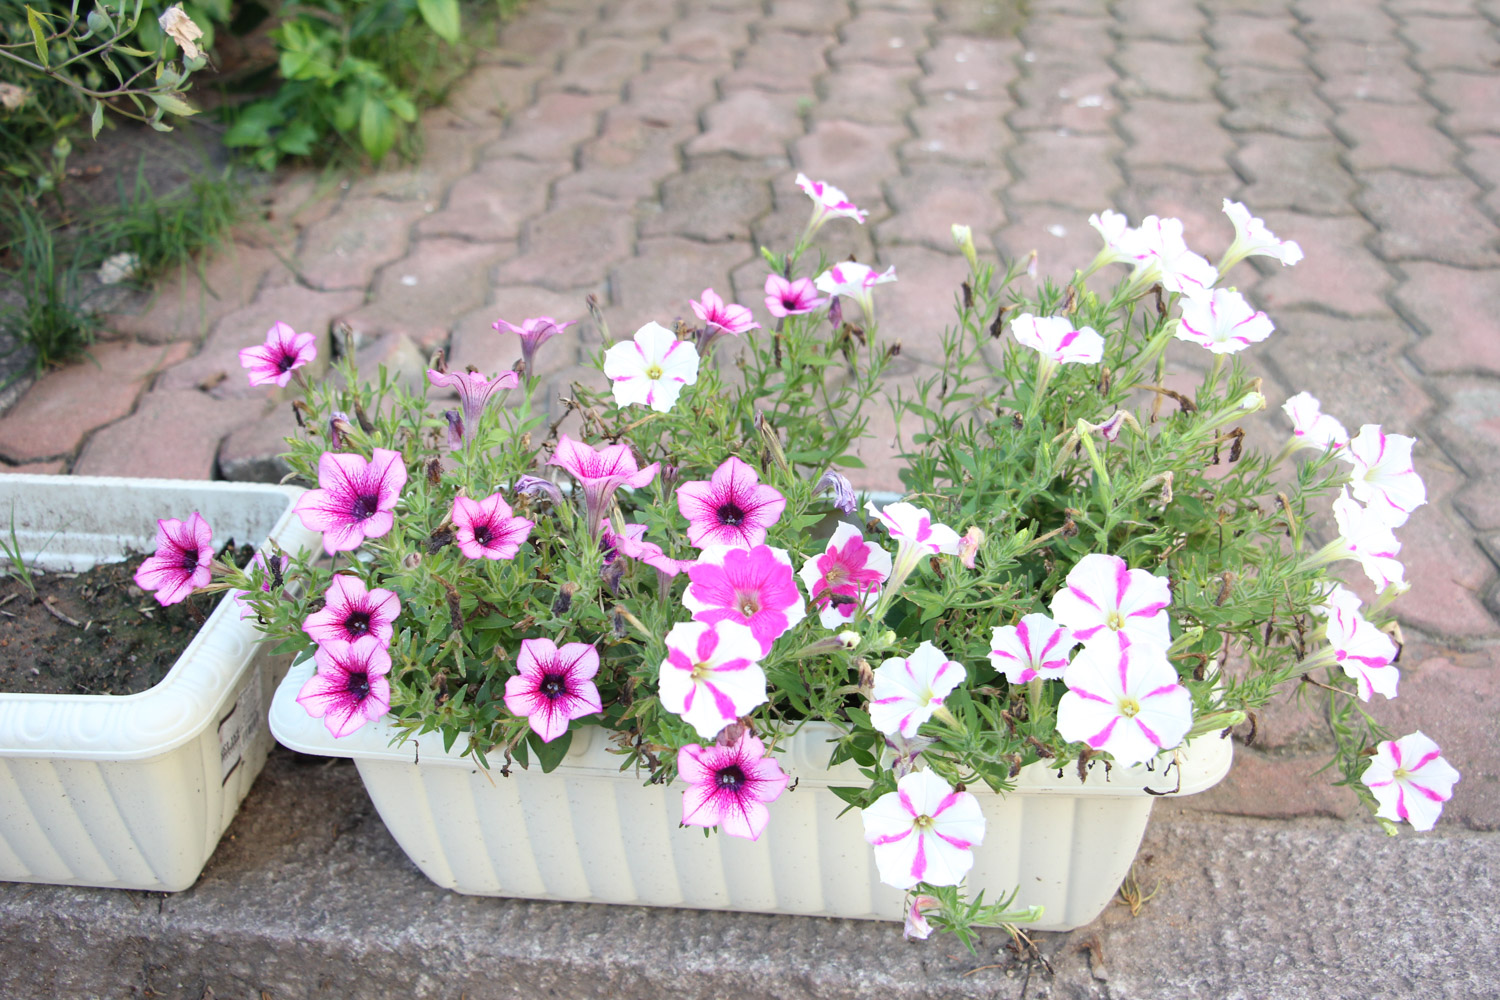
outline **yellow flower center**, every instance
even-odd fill
[[[1397,768],[1393,773],[1393,778],[1397,780],[1402,780],[1409,777],[1409,772],[1403,767],[1401,768]]]
[[[646,370],[646,375],[649,380],[660,380],[663,376],[664,372],[660,365],[652,364]]]
[[[712,671],[712,666],[706,662],[701,661],[694,664],[691,673],[692,679],[696,682],[700,682],[707,678]]]
[[[1125,625],[1124,616],[1117,610],[1110,612],[1106,619],[1106,626],[1112,630],[1118,631]]]
[[[935,820],[929,815],[924,814],[917,817],[914,821],[914,826],[919,830],[927,830],[933,828],[935,824]]]
[[[1119,704],[1119,710],[1122,715],[1127,718],[1132,718],[1140,712],[1141,707],[1135,699],[1127,697]]]

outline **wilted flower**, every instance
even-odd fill
[[[679,486],[676,495],[678,509],[689,522],[688,535],[690,543],[701,548],[719,545],[750,547],[765,542],[768,528],[778,521],[787,504],[783,495],[772,486],[760,483],[754,468],[732,455],[718,467],[708,481],[690,481]]]
[[[198,59],[202,54],[196,43],[203,36],[203,32],[185,12],[179,4],[174,4],[159,16],[158,21],[161,30],[180,46],[186,60]]]
[[[680,716],[706,739],[715,737],[723,728],[767,701],[766,677],[759,663],[762,647],[748,628],[731,620],[709,623],[691,621],[676,623],[666,635],[667,658],[660,666],[658,693],[663,709]]]
[[[812,279],[804,277],[791,281],[775,273],[768,275],[765,283],[766,307],[773,316],[784,318],[790,315],[801,315],[810,313],[827,303],[828,299],[818,296]]]
[[[210,564],[213,557],[212,530],[206,521],[195,510],[186,522],[173,518],[158,520],[155,553],[143,561],[134,574],[134,582],[144,590],[152,591],[160,605],[166,606],[182,602],[196,589],[207,585],[212,579]]]
[[[504,700],[507,709],[518,717],[526,717],[530,727],[543,742],[549,742],[567,732],[569,721],[603,711],[599,694],[593,680],[599,668],[598,652],[592,644],[568,643],[559,648],[550,638],[523,639],[516,659],[519,673],[506,680]]]
[[[1379,806],[1376,816],[1394,821],[1405,821],[1418,831],[1431,830],[1439,818],[1443,803],[1452,798],[1453,786],[1460,778],[1459,772],[1440,756],[1440,747],[1419,731],[1393,741],[1383,741],[1377,745],[1375,754],[1360,779],[1372,792]]]
[[[872,291],[877,284],[896,281],[894,265],[883,272],[878,272],[866,265],[853,262],[841,262],[819,275],[815,281],[816,288],[832,296],[853,298],[860,306],[865,319],[871,323],[874,319],[874,309]]]
[[[687,786],[683,793],[683,824],[710,828],[718,826],[726,835],[757,840],[769,822],[769,811],[766,804],[778,798],[790,781],[774,759],[767,755],[762,741],[746,730],[732,745],[703,747],[697,744],[682,746],[677,755],[678,774]]]
[[[1105,632],[1095,641],[1086,644],[1065,670],[1063,680],[1068,689],[1058,705],[1056,727],[1062,739],[1087,743],[1092,749],[1110,752],[1117,762],[1127,766],[1152,759],[1160,750],[1179,746],[1192,726],[1192,698],[1166,656],[1165,647],[1149,642],[1134,641],[1127,632]]]
[[[942,903],[934,897],[922,893],[908,899],[902,936],[907,940],[925,940],[929,938],[933,929],[925,917],[925,912],[931,910],[940,910]]]
[[[697,383],[700,356],[692,343],[679,339],[670,331],[654,322],[648,322],[637,331],[631,341],[619,341],[605,352],[603,371],[611,380],[616,405],[622,407],[639,403],[659,412],[668,412],[675,403],[683,387]]]
[[[897,791],[883,795],[861,813],[867,842],[873,847],[882,883],[906,890],[922,882],[938,886],[959,885],[974,863],[972,847],[982,842],[985,832],[985,820],[977,799],[969,791],[958,792],[929,769],[910,773],[897,782]]]
[[[833,493],[833,505],[844,513],[851,513],[857,508],[857,494],[850,480],[842,474],[830,469],[822,474],[814,489],[815,496],[831,489]]]
[[[324,719],[326,728],[336,738],[347,736],[367,723],[378,719],[390,710],[390,689],[387,675],[391,668],[391,661],[385,646],[373,635],[366,635],[352,642],[336,639],[316,647],[314,654],[316,673],[302,687],[296,699],[312,717]]]
[[[284,388],[292,378],[292,373],[317,357],[316,336],[310,332],[297,333],[289,324],[278,322],[267,333],[263,345],[241,349],[238,353],[240,364],[246,369],[250,386],[273,384]]]
[[[796,584],[789,555],[785,550],[758,544],[750,549],[718,547],[705,550],[697,563],[687,570],[690,582],[682,600],[697,621],[711,623],[730,621],[747,626],[760,644],[763,654],[769,653],[774,641],[806,616],[804,600]]]
[[[910,738],[916,735],[920,726],[931,718],[942,705],[944,697],[966,678],[966,673],[962,665],[950,659],[930,641],[923,641],[909,657],[895,657],[885,660],[874,672],[874,686],[869,706],[870,722],[882,733]]]
[[[276,578],[285,572],[291,560],[285,555],[280,555],[277,562],[277,572],[273,574],[263,554],[257,550],[246,569],[247,574],[252,574],[258,569],[262,574],[262,581],[259,588],[262,593],[271,593]],[[235,601],[242,606],[241,619],[255,617],[257,612],[245,599],[249,592],[240,592],[235,594]]]
[[[1253,217],[1243,204],[1224,198],[1223,210],[1233,223],[1236,234],[1235,239],[1227,251],[1218,268],[1220,274],[1226,273],[1235,264],[1249,255],[1267,256],[1280,261],[1284,266],[1297,264],[1303,257],[1303,252],[1297,242],[1278,240],[1259,218]]]
[[[836,629],[848,623],[862,605],[867,611],[875,605],[881,584],[889,575],[892,565],[890,555],[882,549],[864,540],[860,530],[846,522],[840,522],[823,553],[809,557],[799,574],[825,628]],[[845,598],[843,602],[835,603],[834,597]]]
[[[969,527],[960,540],[959,547],[960,562],[968,569],[974,569],[976,556],[985,539],[985,532],[976,525]]]
[[[1274,326],[1264,312],[1254,310],[1239,292],[1222,288],[1202,292],[1188,297],[1181,305],[1182,315],[1175,334],[1177,339],[1195,343],[1216,354],[1235,353],[1254,343],[1265,340],[1274,330]]]
[[[365,538],[375,538],[387,535],[394,523],[393,509],[407,480],[407,471],[400,452],[376,447],[370,461],[356,454],[324,452],[319,459],[319,487],[301,495],[293,508],[308,529],[324,532],[324,547],[328,554],[357,548]]]
[[[401,602],[394,592],[380,587],[370,591],[359,577],[347,574],[339,574],[334,576],[324,596],[325,608],[307,617],[301,628],[319,645],[340,641],[352,643],[365,636],[374,636],[382,646],[389,646],[394,634],[394,623],[401,610]]]
[[[450,514],[454,529],[454,540],[465,557],[472,559],[484,558],[493,560],[514,559],[535,525],[533,521],[523,517],[514,516],[501,494],[497,492],[478,502],[464,496],[455,496]]]

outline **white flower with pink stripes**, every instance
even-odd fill
[[[1077,640],[1087,644],[1103,634],[1122,633],[1138,640],[1149,641],[1164,649],[1170,644],[1169,617],[1166,610],[1172,600],[1168,580],[1143,569],[1130,569],[1124,560],[1116,556],[1095,553],[1083,557],[1068,574],[1064,588],[1058,591],[1051,603],[1052,617],[1061,625],[1070,629]]]
[[[1360,614],[1358,607],[1336,596],[1330,605],[1325,627],[1325,633],[1334,660],[1348,676],[1356,681],[1359,699],[1367,702],[1375,692],[1387,698],[1396,698],[1400,674],[1394,663],[1398,650],[1392,639]]]
[[[1347,490],[1341,490],[1340,496],[1333,501],[1332,510],[1341,536],[1314,557],[1314,561],[1328,562],[1345,558],[1357,560],[1369,579],[1381,590],[1390,586],[1405,587],[1404,566],[1396,557],[1402,547],[1383,516],[1361,505],[1349,496]]]
[[[1367,505],[1368,509],[1391,527],[1403,525],[1414,510],[1427,502],[1425,484],[1413,467],[1412,454],[1415,439],[1404,435],[1383,433],[1379,425],[1366,424],[1337,456],[1351,465],[1349,488],[1355,498]]]
[[[1236,263],[1248,256],[1255,255],[1267,256],[1280,261],[1283,266],[1296,265],[1304,256],[1299,245],[1294,241],[1278,239],[1266,226],[1262,220],[1253,216],[1243,203],[1231,201],[1225,197],[1222,209],[1234,225],[1236,236],[1219,267],[1220,273],[1224,273]]]
[[[1011,684],[1024,684],[1034,679],[1050,680],[1061,678],[1068,665],[1069,655],[1079,641],[1070,630],[1061,626],[1046,614],[1035,613],[1024,616],[1016,625],[993,627],[991,649],[988,655],[996,670],[1002,672]]]
[[[1321,412],[1321,405],[1318,399],[1304,391],[1293,396],[1284,403],[1282,408],[1292,423],[1293,441],[1287,452],[1303,449],[1329,450],[1342,448],[1349,443],[1349,435],[1342,423],[1332,416]]]
[[[645,405],[658,412],[668,412],[675,403],[684,386],[695,384],[698,375],[699,357],[696,348],[655,322],[649,322],[636,332],[632,340],[617,343],[604,352],[603,373],[613,381],[613,393],[617,405],[623,407],[633,404]]]
[[[1460,778],[1460,773],[1442,757],[1438,745],[1419,731],[1393,741],[1383,741],[1377,745],[1375,754],[1360,780],[1369,787],[1379,806],[1375,816],[1394,821],[1405,821],[1418,831],[1431,830],[1439,818],[1443,803],[1452,798],[1453,786]]]
[[[910,738],[916,735],[920,726],[929,720],[942,705],[944,697],[966,678],[966,673],[962,665],[951,660],[930,641],[923,641],[909,657],[894,657],[886,660],[874,672],[874,682],[869,709],[872,724],[882,733]]]
[[[912,772],[897,782],[897,790],[882,796],[861,812],[866,841],[872,845],[882,883],[904,890],[922,883],[937,886],[959,885],[974,863],[972,848],[983,841],[986,821],[976,797],[967,791],[958,791],[928,769]]]
[[[1254,309],[1238,291],[1220,288],[1198,294],[1183,301],[1180,321],[1175,334],[1177,339],[1197,344],[1216,354],[1236,353],[1253,344],[1264,340],[1276,329],[1265,313]]]
[[[1129,237],[1128,245],[1137,267],[1131,281],[1140,288],[1159,281],[1167,292],[1194,294],[1211,289],[1218,279],[1220,273],[1209,261],[1188,249],[1184,240],[1182,222],[1174,218],[1163,219],[1153,215],[1145,218]]]
[[[1056,727],[1059,735],[1071,742],[1084,742],[1093,749],[1110,753],[1118,763],[1128,766],[1152,759],[1159,751],[1180,745],[1192,726],[1192,698],[1166,656],[1165,649],[1150,642],[1136,642],[1125,632],[1104,632],[1099,640],[1088,644],[1072,661],[1062,678],[1068,689],[1059,702]]]
[[[1040,317],[1027,313],[1016,317],[1011,322],[1011,330],[1018,343],[1038,352],[1047,362],[1094,364],[1101,360],[1104,346],[1103,338],[1090,327],[1075,328],[1071,322],[1062,316]]]

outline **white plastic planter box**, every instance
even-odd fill
[[[513,765],[509,778],[444,749],[437,733],[392,746],[394,727],[373,723],[338,741],[293,700],[315,668],[302,660],[284,678],[271,706],[270,725],[279,742],[302,753],[352,758],[382,819],[409,858],[436,884],[467,894],[895,920],[901,920],[904,892],[882,885],[857,812],[838,817],[845,804],[825,788],[865,783],[853,765],[828,770],[830,727],[809,725],[778,760],[797,785],[771,804],[771,824],[757,843],[680,826],[681,787],[645,787],[634,774],[620,772],[622,758],[608,752],[604,730],[577,726],[568,756],[551,775]],[[1019,885],[1018,905],[1041,904],[1046,910],[1038,929],[1065,930],[1090,922],[1103,910],[1128,872],[1142,839],[1154,799],[1143,790],[1174,791],[1178,774],[1157,769],[1095,767],[1084,784],[1071,766],[1063,775],[1036,765],[1022,771],[1017,790],[1004,798],[976,788],[987,818],[987,832],[966,885],[995,900]],[[1180,794],[1199,793],[1221,780],[1231,764],[1231,743],[1212,735],[1195,742],[1184,760]]]
[[[255,642],[260,634],[226,595],[160,684],[128,697],[0,693],[0,880],[175,891],[192,885],[264,763],[271,741],[264,709],[289,658],[272,658]],[[54,476],[0,475],[0,528],[8,538],[12,516],[24,561],[45,570],[80,570],[123,559],[127,550],[151,551],[158,518],[185,518],[195,509],[211,524],[215,542],[260,545],[269,537],[292,553],[318,541],[290,511],[301,489],[259,484]]]

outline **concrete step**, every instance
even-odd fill
[[[726,998],[935,1000],[1032,997],[1184,998],[1400,998],[1500,996],[1500,922],[1493,916],[1500,872],[1500,835],[1458,830],[1387,838],[1371,822],[1235,820],[1159,803],[1137,866],[1147,892],[1160,880],[1160,892],[1134,916],[1118,904],[1087,929],[1036,937],[1054,973],[1015,962],[1002,931],[987,932],[977,956],[950,939],[905,943],[896,924],[466,897],[437,888],[406,860],[372,809],[352,764],[276,752],[197,885],[178,895],[0,883],[0,999],[155,998],[159,1000],[364,1000],[494,1000],[517,997],[706,1000]]]

